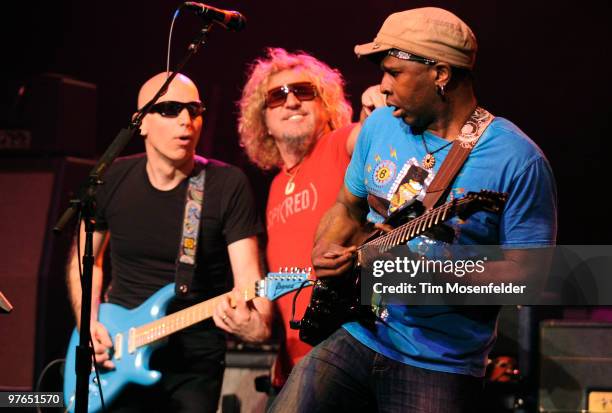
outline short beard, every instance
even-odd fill
[[[287,151],[292,154],[299,157],[304,157],[311,149],[316,141],[315,137],[311,134],[304,134],[300,135],[282,135],[282,141]]]

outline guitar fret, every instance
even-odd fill
[[[399,245],[403,244],[403,229],[400,229],[397,233],[397,245]]]
[[[422,216],[420,221],[419,228],[419,235],[423,233],[426,230],[427,226],[427,222],[428,216],[426,215],[427,216]]]
[[[386,233],[388,234],[384,234],[383,239],[382,245],[385,247],[387,247],[389,244],[390,237],[393,235],[390,233]]]
[[[377,245],[381,248],[383,248],[387,238],[387,235],[384,235],[380,240]]]
[[[415,219],[413,232],[411,235],[412,237],[417,236],[419,235],[420,231],[420,224],[423,218],[419,217]]]
[[[432,228],[435,214],[431,214],[427,216],[425,222],[425,230]]]
[[[401,230],[402,236],[402,242],[406,242],[407,239],[409,239],[410,223],[408,223],[404,225],[402,231]]]
[[[412,238],[413,237],[417,234],[418,234],[418,230],[419,220],[417,216],[411,223],[410,237]]]
[[[408,226],[405,226],[401,231],[401,242],[402,244],[406,242],[408,237],[407,236]]]
[[[389,235],[391,236],[390,239],[391,248],[393,248],[397,246],[397,232],[390,232]]]
[[[416,230],[416,225],[412,225],[412,229],[410,233],[410,238],[413,238],[415,236]]]
[[[397,240],[397,245],[402,245],[404,242],[404,235],[403,237],[404,232],[404,228],[402,227],[401,226],[398,230],[397,235],[398,233]]]
[[[391,246],[394,247],[398,245],[397,239],[398,235],[397,233],[391,233],[391,237],[390,241]]]
[[[392,237],[393,239],[393,233],[389,233],[385,235],[385,251],[388,251],[391,247],[392,249],[393,242]]]
[[[419,230],[418,228],[419,234],[420,234],[425,231],[426,227],[427,220],[427,216],[426,216],[422,218],[421,219],[419,225]]]
[[[423,216],[420,216],[417,221],[416,223],[415,230],[415,234],[416,236],[420,235],[422,231],[421,227],[423,220]]]

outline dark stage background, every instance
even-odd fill
[[[304,2],[215,0],[216,7],[238,10],[248,17],[248,27],[241,33],[227,32],[216,26],[209,40],[185,71],[199,86],[208,106],[201,148],[204,154],[248,168],[262,203],[269,179],[248,165],[237,142],[235,104],[245,80],[245,67],[268,46],[305,50],[340,70],[346,78],[354,109],[358,112],[360,92],[368,85],[377,83],[380,76],[378,68],[353,54],[353,46],[373,39],[384,18],[391,12],[428,5],[444,7],[456,13],[474,29],[480,45],[476,71],[480,103],[496,115],[507,117],[519,126],[544,150],[552,164],[558,181],[560,220],[559,242],[566,244],[610,243],[602,203],[606,188],[605,162],[610,148],[610,71],[609,66],[610,2],[588,1],[389,1],[373,0],[349,2],[317,1]],[[87,1],[66,0],[59,2],[20,2],[2,10],[3,78],[1,112],[6,116],[6,107],[14,104],[17,89],[38,73],[55,71],[98,86],[97,135],[81,137],[96,142],[97,154],[101,153],[133,112],[138,89],[142,81],[165,68],[166,45],[170,19],[178,1]],[[172,50],[175,63],[201,24],[196,17],[185,11],[177,20]],[[127,147],[126,154],[143,150],[142,142],[134,141]]]
[[[361,91],[380,80],[380,70],[366,60],[358,60],[353,53],[354,44],[372,41],[387,14],[421,6],[439,6],[453,11],[472,27],[480,43],[476,70],[478,102],[497,116],[507,117],[527,133],[544,150],[555,172],[559,194],[559,244],[611,244],[606,198],[610,147],[610,3],[603,1],[411,1],[367,0],[350,2],[313,0],[309,2],[210,0],[215,7],[238,10],[248,17],[248,26],[242,33],[227,32],[215,26],[206,44],[183,71],[198,84],[208,108],[199,152],[245,168],[255,188],[262,212],[271,175],[261,173],[248,163],[239,146],[236,128],[236,103],[245,80],[245,67],[269,45],[307,51],[343,72],[354,109],[358,114]],[[77,113],[77,117],[96,119],[95,134],[80,138],[94,143],[95,153],[99,156],[134,112],[138,90],[142,82],[165,68],[167,38],[171,17],[179,1],[61,1],[4,3],[0,11],[1,70],[0,93],[0,128],[29,127],[20,116],[19,90],[43,72],[57,73],[97,85],[97,113]],[[171,61],[176,62],[201,25],[198,18],[185,11],[176,22]],[[42,260],[39,274],[47,274],[49,288],[63,289],[61,263],[49,273]],[[28,221],[29,213],[26,205],[13,215],[0,220]],[[124,154],[143,151],[142,141],[131,141]],[[0,258],[7,252],[5,246],[14,242],[3,229]],[[18,155],[1,155],[0,164],[10,157],[13,166]],[[35,368],[39,371],[46,357],[38,355]],[[4,290],[11,279],[0,279],[0,290]],[[0,202],[11,196],[1,187]],[[39,319],[38,338],[44,333]]]

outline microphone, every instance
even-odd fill
[[[246,25],[246,19],[243,15],[236,11],[230,11],[216,8],[202,3],[194,2],[185,2],[184,6],[196,12],[196,14],[203,18],[217,23],[229,30],[236,31],[242,30]]]

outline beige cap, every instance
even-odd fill
[[[392,49],[397,49],[437,61],[444,62],[457,67],[472,69],[475,63],[477,47],[477,41],[471,29],[460,19],[450,12],[440,8],[427,7],[409,10],[392,14],[386,19],[373,42],[355,46],[354,52],[359,56],[383,52]]]

